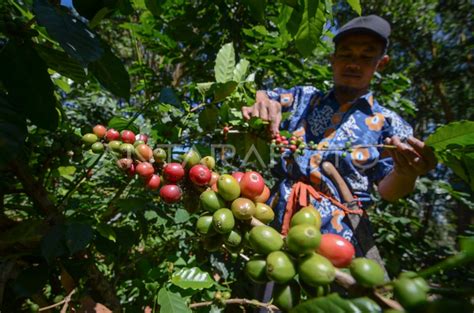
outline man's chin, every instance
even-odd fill
[[[361,88],[348,85],[336,85],[334,89],[335,89],[335,91],[341,94],[350,94],[348,95],[356,94],[360,93],[362,90]]]

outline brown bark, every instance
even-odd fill
[[[452,122],[454,119],[454,115],[447,99],[445,90],[444,85],[440,79],[438,78],[434,78],[433,81],[433,85],[436,96],[439,98],[443,109],[445,118],[447,123]]]
[[[46,190],[43,185],[38,182],[31,173],[31,171],[26,164],[18,160],[14,160],[11,164],[11,166],[24,188],[29,197],[33,200],[33,202],[48,218],[54,219],[60,217],[60,213],[57,209],[53,202],[49,199],[48,194]]]

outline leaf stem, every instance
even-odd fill
[[[425,278],[434,274],[438,272],[443,271],[450,269],[454,267],[460,266],[466,263],[471,262],[472,262],[472,258],[471,258],[464,252],[462,251],[457,254],[449,257],[441,262],[418,273],[419,276]]]

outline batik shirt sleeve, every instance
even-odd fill
[[[289,89],[277,88],[266,92],[270,99],[275,100],[281,103],[283,115],[287,117],[281,122],[280,129],[292,132],[297,128],[302,118],[305,116],[311,102],[320,97],[322,94],[319,90],[311,86],[297,86]]]
[[[413,135],[413,130],[411,126],[397,114],[390,110],[380,106],[380,112],[384,118],[385,122],[381,133],[380,144],[383,144],[385,139],[390,137],[397,136],[404,142],[409,137]],[[379,148],[379,159],[377,165],[366,173],[370,181],[377,184],[393,170],[393,160],[385,150]]]

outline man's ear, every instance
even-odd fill
[[[379,61],[377,67],[377,71],[379,71],[383,70],[388,63],[389,63],[390,59],[390,58],[386,53]]]

